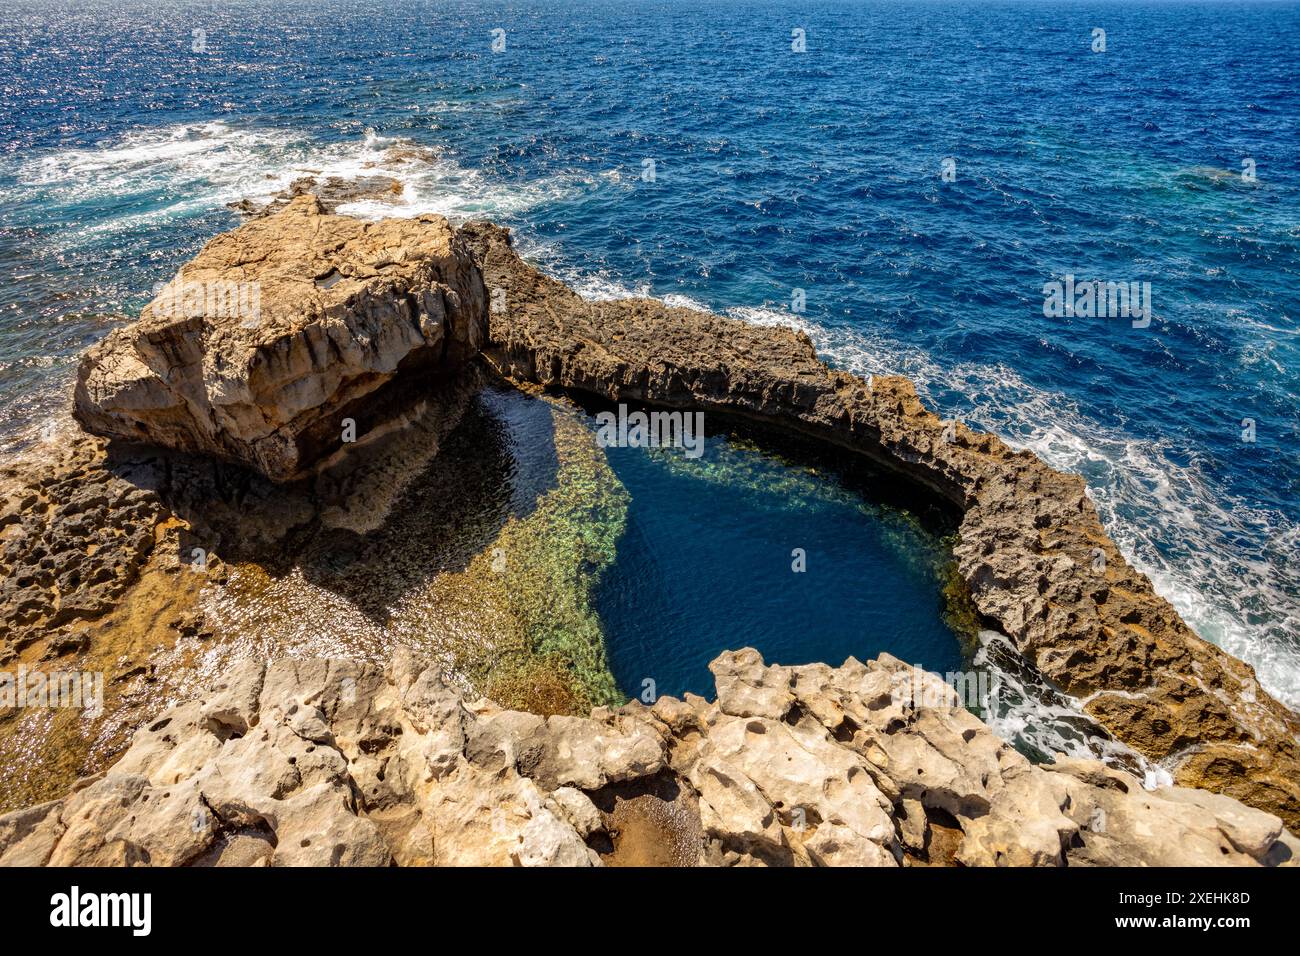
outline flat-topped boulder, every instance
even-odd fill
[[[80,365],[75,396],[75,417],[91,433],[237,461],[277,481],[293,480],[352,440],[362,438],[395,388],[446,375],[478,353],[487,332],[487,298],[479,270],[446,219],[435,215],[370,222],[327,214],[315,196],[299,196],[274,215],[259,217],[213,239],[145,308],[137,322],[115,331],[87,352]]]

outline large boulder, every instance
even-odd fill
[[[111,333],[82,358],[75,396],[75,418],[92,433],[238,461],[278,482],[301,478],[315,463],[378,428],[398,391],[448,374],[477,354],[487,334],[487,297],[482,277],[471,256],[445,219],[435,215],[370,222],[327,214],[315,196],[300,196],[273,215],[258,218],[213,239],[143,311],[139,321]]]

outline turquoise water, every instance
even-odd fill
[[[368,216],[434,211],[509,223],[527,255],[592,297],[644,291],[760,322],[790,322],[806,327],[829,362],[862,373],[905,372],[943,413],[995,430],[1061,468],[1082,472],[1111,535],[1200,633],[1256,665],[1268,690],[1300,704],[1300,347],[1296,319],[1300,278],[1300,6],[1293,2],[990,2],[658,0],[412,2],[376,7],[358,2],[17,2],[0,19],[0,448],[22,446],[65,396],[79,352],[139,308],[209,236],[238,222],[225,203],[267,195],[301,175],[391,174],[405,185],[395,203],[361,203],[345,210]],[[1042,285],[1067,274],[1118,282],[1150,281],[1154,309],[1149,329],[1117,319],[1044,317]],[[1095,28],[1106,30],[1106,52],[1090,49]],[[804,30],[807,52],[791,50],[792,30]],[[794,289],[805,290],[806,310],[792,313]],[[955,182],[941,178],[944,158],[955,159]],[[1240,439],[1245,418],[1255,421],[1255,442]],[[1256,180],[1241,179],[1243,160],[1254,160]],[[505,50],[491,51],[495,29],[505,30]]]

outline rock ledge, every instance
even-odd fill
[[[766,666],[755,650],[724,653],[712,663],[719,697],[712,704],[694,696],[594,711],[590,717],[543,717],[462,699],[433,671],[402,654],[385,669],[342,661],[296,660],[242,664],[201,699],[174,707],[138,731],[132,746],[108,773],[79,782],[65,798],[0,817],[0,865],[596,865],[640,860],[648,844],[673,847],[672,863],[710,865],[1291,865],[1299,845],[1277,818],[1219,795],[1177,787],[1146,793],[1135,778],[1092,761],[1067,759],[1035,767],[964,709],[942,681],[887,656],[866,664]]]

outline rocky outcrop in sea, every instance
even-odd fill
[[[1300,718],[1260,689],[1251,668],[1198,637],[1107,537],[1081,479],[928,410],[905,377],[860,378],[826,367],[805,335],[642,299],[590,303],[519,258],[505,229],[479,222],[455,230],[438,216],[370,223],[331,214],[314,195],[298,195],[213,240],[139,319],[90,349],[77,376],[74,426],[49,456],[0,469],[0,564],[5,663],[101,653],[120,692],[120,726],[98,744],[103,762],[121,749],[133,721],[149,718],[124,757],[65,797],[0,818],[1,859],[49,862],[593,862],[652,852],[628,835],[673,826],[673,862],[968,863],[1285,862],[1300,822]],[[484,379],[535,392],[553,391],[760,422],[863,455],[930,495],[960,521],[954,553],[962,583],[981,618],[1113,735],[1171,772],[1179,787],[1147,792],[1122,771],[1068,759],[1034,767],[960,707],[910,704],[881,688],[912,669],[886,658],[866,665],[766,667],[747,651],[718,659],[718,702],[691,699],[586,712],[555,671],[547,676],[550,717],[497,707],[455,666],[315,661],[243,662],[214,688],[174,688],[188,702],[160,717],[130,647],[205,633],[177,559],[198,543],[217,570],[268,545],[290,555],[323,521],[364,526],[410,480],[401,437],[417,429],[430,456]],[[489,807],[512,808],[496,830]],[[238,295],[255,287],[256,312]]]

